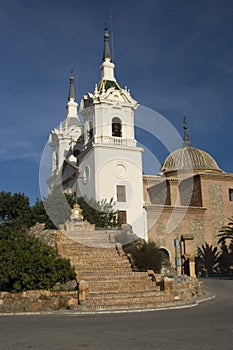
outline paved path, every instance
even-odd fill
[[[154,349],[163,350],[233,350],[233,280],[208,279],[204,281],[206,288],[217,295],[215,299],[202,303],[195,307],[176,310],[157,311],[137,313],[89,315],[78,315],[74,313],[63,315],[54,314],[50,315],[8,316],[0,317],[0,350],[25,350],[29,349],[44,350],[80,350],[84,349],[93,350],[150,350]]]

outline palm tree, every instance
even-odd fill
[[[225,226],[223,226],[217,235],[218,238],[219,236],[218,243],[219,244],[226,241],[227,240],[233,240],[233,216],[228,219],[230,220],[229,223]]]
[[[217,247],[214,247],[206,242],[204,247],[204,245],[201,245],[203,246],[197,248],[196,265],[197,273],[200,273],[201,275],[205,274],[207,276],[218,272],[219,258],[220,254],[218,251]]]
[[[233,239],[230,244],[227,246],[225,241],[222,241],[220,248],[221,250],[219,260],[219,268],[221,273],[225,275],[229,275],[228,274],[232,275],[233,271]]]

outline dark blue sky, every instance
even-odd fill
[[[9,0],[0,5],[0,38],[1,44],[0,67],[1,84],[0,97],[0,115],[1,119],[0,140],[1,190],[8,190],[12,192],[23,192],[29,196],[32,202],[40,195],[38,182],[40,157],[51,129],[57,126],[64,118],[68,92],[68,79],[72,66],[78,79],[78,101],[85,92],[94,90],[94,85],[100,78],[99,67],[102,57],[104,24],[109,21],[112,6],[114,45],[114,62],[116,66],[116,77],[122,88],[126,85],[130,88],[132,96],[142,105],[149,107],[159,112],[171,122],[182,135],[182,117],[186,115],[189,127],[189,135],[193,146],[207,151],[213,156],[224,171],[233,172],[232,152],[233,112],[233,20],[233,2],[229,0],[181,0],[87,1],[44,0],[38,1],[18,0]],[[165,152],[156,155],[162,163]]]

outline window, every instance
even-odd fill
[[[233,189],[229,189],[229,201],[232,201],[233,203]]]
[[[120,119],[116,117],[115,116],[112,120],[112,136],[115,137],[122,137],[122,124]]]
[[[118,217],[119,223],[120,225],[125,224],[127,224],[127,212],[125,211],[118,211]]]
[[[126,187],[121,185],[117,185],[117,202],[126,202]]]
[[[162,252],[164,260],[169,262],[170,260],[170,256],[168,251],[166,250],[168,249],[162,248],[158,249]]]

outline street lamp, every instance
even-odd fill
[[[180,242],[178,238],[177,238],[175,239],[174,239],[175,255],[175,263],[177,274],[180,275],[181,273],[181,263],[180,246]]]

